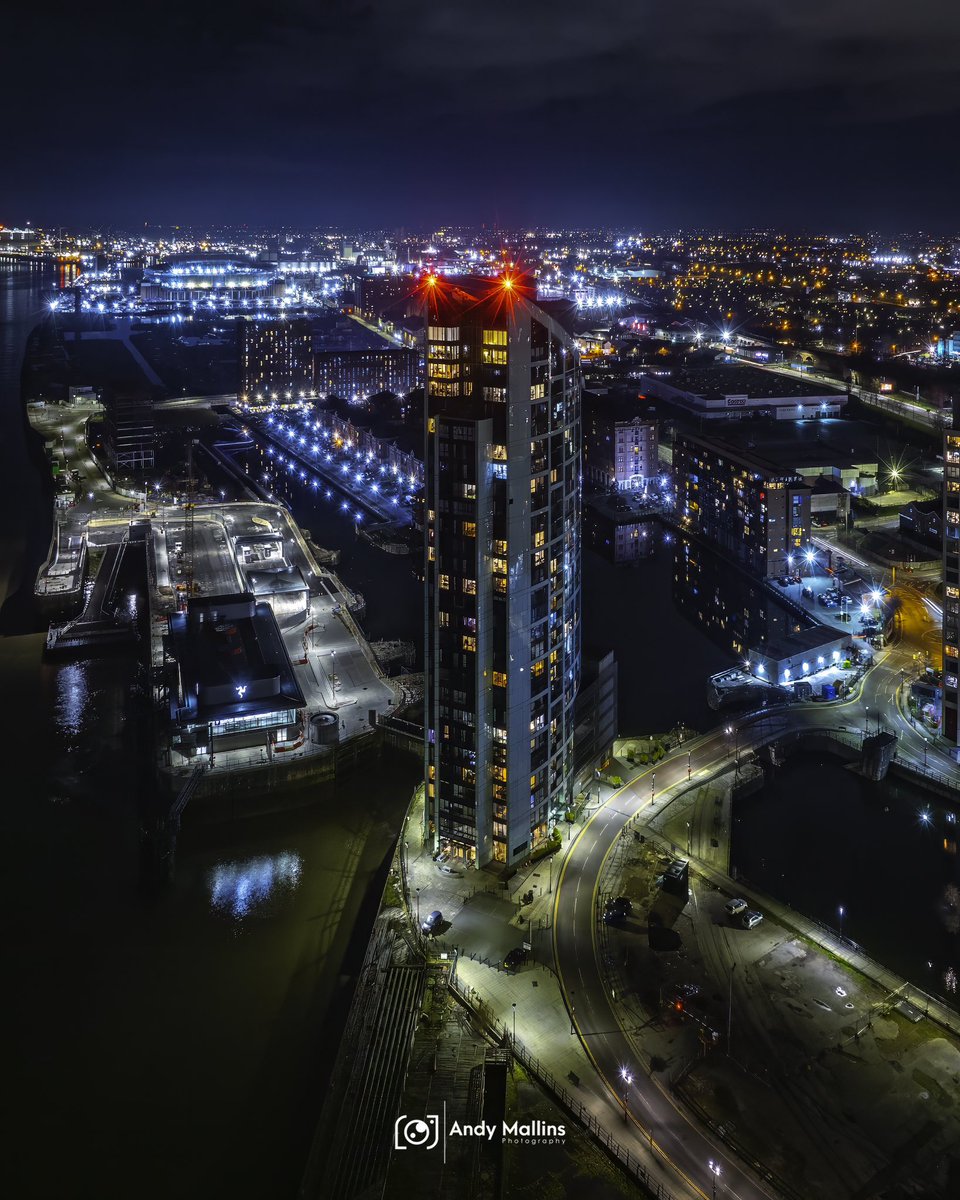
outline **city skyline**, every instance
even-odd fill
[[[502,1094],[514,1060],[541,1102],[582,1112],[566,1146],[540,1145],[542,1169],[561,1181],[600,1177],[602,1165],[566,1167],[570,1146],[616,1145],[624,1181],[693,1200],[723,1187],[748,1200],[812,1191],[839,1200],[892,1162],[890,1120],[904,1140],[935,1110],[943,1129],[912,1160],[909,1180],[951,1196],[956,1119],[943,1104],[916,1106],[915,1070],[949,1092],[957,1037],[955,673],[953,400],[960,356],[960,247],[955,239],[688,235],[672,239],[582,230],[499,239],[458,227],[424,238],[353,235],[87,236],[2,228],[0,281],[17,317],[4,377],[11,518],[39,515],[17,593],[3,604],[7,676],[45,689],[24,729],[31,780],[13,791],[11,845],[42,844],[56,875],[119,881],[106,903],[100,886],[74,889],[72,910],[35,897],[33,855],[20,856],[15,959],[32,964],[17,1020],[25,1032],[20,1086],[68,1096],[62,1162],[37,1168],[30,1105],[22,1111],[18,1173],[46,1180],[104,1166],[91,1122],[120,1131],[116,1195],[143,1171],[143,1110],[118,1083],[132,1055],[178,1125],[147,1196],[214,1174],[235,1197],[407,1195],[411,1168],[424,1195],[444,1200],[491,1171],[505,1171],[504,1196],[523,1193],[500,1141],[480,1150],[455,1131],[502,1096],[509,1128],[527,1119],[526,1098]],[[51,919],[86,923],[71,970],[97,1011],[82,1039],[35,1001],[64,989],[61,955],[36,957]],[[718,1143],[679,1090],[661,1087],[670,1062],[690,1064],[699,1096],[753,1139]],[[833,1127],[855,1111],[859,1138],[821,1162],[816,1120]],[[418,1141],[448,1112],[452,1160],[438,1175]],[[324,1105],[302,1100],[319,1035]],[[777,1082],[756,1096],[742,1091],[743,1064]],[[137,936],[134,950],[102,924],[102,905]],[[239,1122],[269,1123],[272,1136],[236,1143]],[[786,1156],[804,1156],[798,1186],[782,1176]],[[129,1012],[151,1035],[116,1038]],[[225,1081],[212,1122],[208,1076]],[[43,1036],[54,1049],[44,1065],[28,1050]],[[942,1062],[922,1057],[933,1036],[945,1042]],[[864,1078],[887,1089],[885,1118]],[[883,1012],[872,1033],[855,1014]],[[338,1020],[333,992],[353,997]]]
[[[4,1170],[17,1200],[530,1200],[717,1200],[953,1200],[960,1195],[960,514],[960,164],[960,8],[935,0],[813,0],[793,7],[762,0],[456,0],[288,0],[80,6],[56,2],[5,14],[3,194],[0,198],[0,672],[10,700],[2,814],[7,889],[12,1111]]]

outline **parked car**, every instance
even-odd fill
[[[763,916],[760,912],[753,910],[748,910],[742,915],[741,922],[745,929],[752,929],[763,921]]]
[[[441,924],[443,919],[441,911],[435,910],[422,922],[421,929],[424,934],[431,935],[438,929]]]
[[[728,901],[724,907],[727,914],[731,916],[737,916],[746,911],[748,907],[747,902],[741,898],[735,898]]]
[[[509,951],[505,957],[503,963],[504,969],[515,970],[526,962],[527,952],[520,946]]]

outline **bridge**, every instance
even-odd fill
[[[63,625],[51,625],[46,640],[46,653],[52,655],[66,655],[130,644],[139,637],[135,617],[121,616],[114,608],[113,601],[122,568],[130,547],[135,546],[143,553],[145,566],[148,525],[135,525],[120,541],[107,546],[93,586],[80,615]]]

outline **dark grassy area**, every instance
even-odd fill
[[[182,344],[179,340],[182,336],[201,337],[211,330],[193,321],[189,326],[159,326],[137,330],[130,338],[144,357],[163,380],[170,395],[187,394],[211,395],[237,391],[237,355],[233,329],[216,335],[226,344],[189,346]]]
[[[153,390],[136,361],[121,340],[67,340],[65,344],[69,367],[70,382],[72,386],[92,386],[99,389],[144,391]]]
[[[566,1129],[565,1144],[559,1146],[541,1145],[509,1145],[505,1147],[505,1195],[511,1200],[604,1200],[634,1200],[645,1195],[644,1191],[609,1159],[587,1134],[561,1109],[557,1106],[519,1066],[514,1064],[512,1080],[508,1082],[507,1120],[538,1120],[551,1124],[564,1124]]]

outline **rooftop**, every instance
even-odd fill
[[[170,649],[178,663],[187,721],[195,723],[249,716],[307,705],[296,678],[271,606],[248,593],[191,598],[186,612],[173,613],[168,619]]]
[[[684,368],[675,371],[665,380],[674,388],[707,399],[721,399],[729,395],[744,395],[751,398],[812,397],[824,395],[824,387],[750,366],[730,364],[706,367]]]
[[[299,568],[287,565],[270,569],[250,570],[246,572],[246,581],[256,596],[306,592],[309,588]]]
[[[788,477],[800,484],[800,480],[793,466],[758,453],[751,444],[743,445],[726,438],[684,432],[678,435],[675,445],[675,465],[676,463],[676,448],[685,442],[715,453],[728,460],[737,462],[755,474],[766,479]]]
[[[781,661],[805,654],[811,654],[824,647],[831,647],[841,642],[850,640],[850,634],[821,624],[817,624],[789,634],[771,637],[753,649],[753,653],[762,654],[769,658]]]
[[[857,421],[838,418],[828,418],[813,422],[782,421],[773,423],[730,421],[719,422],[714,426],[719,436],[761,455],[772,462],[798,469],[812,468],[827,465],[836,468],[870,465],[874,469],[878,461],[878,445],[876,428]],[[896,452],[884,446],[884,458]]]

